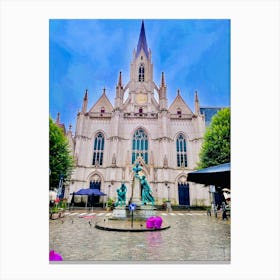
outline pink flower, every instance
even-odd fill
[[[62,256],[53,250],[51,252],[50,250],[49,257],[49,261],[63,261],[63,260]]]

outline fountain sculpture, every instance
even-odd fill
[[[104,230],[127,231],[141,231],[162,230],[171,227],[165,224],[161,226],[162,222],[163,222],[161,217],[157,217],[155,212],[156,208],[154,207],[155,201],[154,197],[153,197],[151,188],[146,178],[146,176],[141,174],[142,168],[137,161],[135,165],[132,169],[134,173],[131,188],[131,196],[129,200],[127,206],[126,199],[127,188],[124,182],[122,182],[121,187],[117,189],[117,200],[114,205],[115,207],[113,211],[112,217],[102,224],[96,224],[96,228]],[[137,223],[137,226],[133,228],[133,219],[135,219]],[[127,225],[129,220],[132,220],[131,226]],[[144,225],[146,220],[146,228],[142,226]],[[131,209],[135,209],[132,212]]]
[[[129,205],[132,204],[136,205],[136,209],[134,213],[134,217],[138,219],[145,219],[155,215],[155,209],[154,205],[155,201],[152,192],[151,188],[147,180],[145,175],[139,175],[142,168],[137,161],[135,165],[132,169],[134,173],[132,184],[131,196],[129,200]],[[117,202],[115,204],[115,208],[113,211],[113,218],[126,218],[130,215],[129,210],[126,206],[126,193],[127,189],[124,183],[122,183],[121,187],[117,190],[118,198]]]

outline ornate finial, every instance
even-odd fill
[[[119,78],[118,85],[121,86],[122,86],[122,73],[120,70],[119,74]]]
[[[85,90],[84,100],[87,100],[88,96],[88,89]]]
[[[116,166],[116,156],[114,152],[112,159],[112,166]]]
[[[180,95],[180,89],[177,90],[177,95]]]
[[[103,90],[103,94],[106,94],[106,91],[105,93],[106,89],[104,86]]]
[[[168,167],[168,160],[166,155],[164,156],[163,167],[166,168]]]
[[[164,72],[162,72],[161,86],[164,87],[165,85]]]
[[[195,101],[198,102],[198,92],[199,91],[195,90]]]
[[[86,88],[84,98],[83,100],[82,111],[84,113],[86,113],[87,109],[88,97],[88,91]]]
[[[60,122],[60,113],[58,112],[57,114],[56,123],[59,124]]]
[[[195,114],[198,115],[200,114],[200,105],[199,104],[198,93],[196,89],[195,94]]]

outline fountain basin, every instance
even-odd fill
[[[131,220],[107,220],[109,221],[98,222],[95,224],[95,228],[102,230],[110,231],[127,232],[137,232],[156,231],[161,231],[170,228],[170,225],[165,222],[163,222],[162,226],[159,228],[146,228],[144,222],[139,220],[133,221],[133,228],[131,225]]]

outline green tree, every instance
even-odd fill
[[[74,161],[70,151],[69,143],[63,132],[61,128],[56,125],[50,117],[49,119],[49,164],[50,172],[49,189],[53,189],[58,187],[59,182],[60,178],[60,175],[63,175],[65,180],[69,179],[74,166]]]
[[[212,119],[210,126],[207,129],[204,138],[200,154],[200,161],[198,165],[199,169],[205,168],[223,163],[230,162],[230,108],[224,108],[217,113]]]

